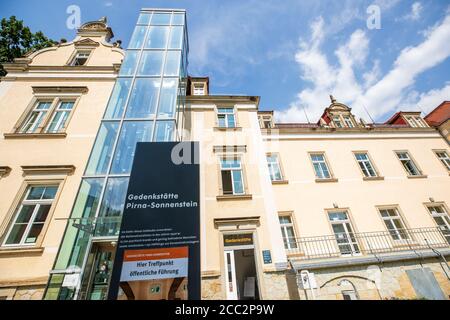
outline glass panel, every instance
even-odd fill
[[[179,73],[180,62],[181,56],[181,52],[179,51],[168,51],[165,66],[164,76],[177,76]]]
[[[175,125],[174,121],[157,121],[156,131],[154,141],[159,142],[163,142],[172,141],[172,138],[174,130]]]
[[[218,123],[219,127],[224,128],[226,127],[226,122],[225,115],[218,115]]]
[[[183,27],[181,26],[175,26],[171,27],[171,34],[169,44],[169,49],[180,49],[182,48],[183,32]]]
[[[229,168],[240,168],[240,159],[234,158],[222,158],[221,161],[222,168],[226,169]]]
[[[56,186],[48,186],[47,188],[46,186],[44,193],[42,197],[42,199],[53,199],[55,197],[58,187]]]
[[[86,170],[86,175],[105,174],[107,171],[110,161],[114,144],[117,134],[119,123],[117,122],[102,122],[101,126],[96,139]]]
[[[99,217],[104,219],[98,219],[96,226],[95,236],[107,236],[118,235],[120,224],[120,219],[114,219],[114,217],[120,217],[122,214],[125,201],[129,178],[109,178],[99,213]]]
[[[153,25],[169,25],[170,23],[171,18],[171,14],[167,13],[154,13],[152,18],[151,23]]]
[[[235,118],[234,114],[228,114],[227,117],[227,124],[228,128],[234,128],[235,126]]]
[[[47,132],[52,133],[56,133],[60,131],[64,127],[68,117],[70,115],[70,111],[56,111],[46,131]]]
[[[130,49],[138,49],[142,47],[144,41],[147,28],[146,26],[137,26],[134,31],[129,44],[128,47]]]
[[[155,114],[158,94],[160,83],[160,79],[136,79],[131,95],[129,104],[127,110],[126,114],[126,118],[148,118]]]
[[[242,177],[242,173],[241,170],[234,170],[232,171],[233,179],[233,188],[234,194],[240,194],[244,193]]]
[[[152,129],[153,123],[152,121],[131,121],[129,122],[124,122],[123,125],[122,130],[120,134],[119,141],[115,154],[112,167],[111,173],[116,174],[123,174],[130,173],[133,159],[137,142],[149,142],[151,138]]]
[[[151,14],[149,13],[141,13],[139,16],[137,24],[146,25],[148,25],[150,21]]]
[[[281,224],[290,224],[291,222],[291,218],[288,216],[279,216],[280,225]]]
[[[139,70],[138,73],[139,75],[154,76],[160,76],[161,74],[163,64],[164,52],[165,51],[144,51],[140,64]]]
[[[54,269],[64,269],[70,266],[76,266],[81,267],[84,259],[84,253],[87,247],[89,239],[91,235],[73,226],[73,223],[90,226],[93,220],[89,219],[95,216],[97,210],[104,181],[104,178],[84,178],[81,183],[71,216],[71,220],[69,220],[67,229],[62,246]],[[87,219],[75,219],[85,217]]]
[[[34,220],[34,223],[45,222],[46,219],[48,215],[51,205],[40,205],[37,213]]]
[[[233,192],[232,182],[231,175],[231,171],[227,170],[223,170],[221,173],[222,177],[222,184],[223,194],[232,194]]]
[[[177,96],[177,79],[164,79],[163,82],[160,98],[159,109],[158,114],[158,118],[173,118],[175,113],[176,102]]]
[[[7,240],[6,240],[5,244],[9,245],[10,244],[19,244],[22,238],[24,233],[27,226],[27,224],[17,224],[15,225],[14,225],[9,235]]]
[[[340,221],[347,220],[347,214],[344,212],[333,212],[328,214],[331,221]]]
[[[172,19],[172,25],[184,25],[184,13],[174,13]]]
[[[23,205],[22,208],[21,208],[16,220],[15,223],[28,223],[34,210],[36,205]]]
[[[130,79],[121,78],[117,80],[109,101],[106,112],[103,119],[119,119],[122,117],[125,106],[126,101],[131,85],[132,80]]]
[[[167,41],[168,35],[169,27],[161,26],[151,26],[150,29],[149,34],[145,48],[164,49],[166,48]]]
[[[120,71],[120,75],[123,76],[130,76],[134,75],[139,55],[139,51],[131,50],[127,50],[125,58],[121,66]]]
[[[43,223],[39,223],[37,224],[33,224],[25,240],[25,243],[30,244],[30,243],[34,243],[38,240],[37,239],[41,232],[44,225]]]
[[[45,186],[40,186],[38,187],[31,187],[30,191],[27,197],[27,200],[37,200],[41,199],[45,190]]]

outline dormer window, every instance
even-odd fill
[[[69,64],[72,66],[85,66],[91,53],[91,51],[77,51],[77,52],[72,60],[73,61]]]
[[[194,84],[193,85],[193,95],[196,96],[205,95],[205,87],[203,83],[196,83]]]
[[[354,124],[350,116],[343,116],[344,121],[346,126],[349,128],[353,128],[354,126]]]
[[[405,116],[405,118],[408,123],[411,127],[416,127],[414,128],[421,127],[427,127],[427,125],[424,121],[420,116]]]
[[[341,120],[339,116],[334,116],[333,119],[333,121],[336,127],[339,128],[343,128],[343,125]]]

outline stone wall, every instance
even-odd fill
[[[17,287],[13,300],[41,300],[43,296],[45,288],[45,286],[25,286],[23,287]]]
[[[215,277],[203,277],[201,281],[201,286],[202,286],[201,290],[202,294],[201,300],[222,300],[226,299],[224,291],[222,289],[222,281],[221,276],[217,276]]]
[[[318,288],[314,290],[315,298],[326,300],[338,300],[343,299],[342,291],[355,291],[359,299],[369,300],[388,299],[420,299],[423,297],[418,296],[406,272],[408,270],[427,268],[431,271],[439,285],[445,297],[449,298],[450,294],[450,271],[444,263],[439,263],[435,258],[422,261],[416,261],[384,263],[383,265],[356,266],[309,270],[314,273]],[[298,289],[300,299],[313,299],[311,290]]]

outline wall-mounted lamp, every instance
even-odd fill
[[[435,202],[434,199],[435,198],[429,197],[430,202]]]
[[[338,203],[333,203],[333,207],[335,208],[339,208],[340,207],[336,204]]]

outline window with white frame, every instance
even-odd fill
[[[217,108],[218,126],[221,128],[235,128],[236,126],[235,111],[233,107],[229,107],[229,108]]]
[[[72,101],[60,101],[58,104],[46,129],[46,132],[50,133],[54,133],[61,132],[65,127],[68,119],[74,106],[74,102]]]
[[[342,255],[352,255],[360,253],[359,245],[355,236],[351,222],[348,215],[347,211],[344,210],[340,211],[334,211],[328,213],[329,220],[331,224],[339,250]]]
[[[408,152],[400,151],[401,152],[396,152],[397,155],[404,168],[408,174],[408,175],[413,176],[417,176],[422,174],[414,162],[411,158]]]
[[[331,177],[330,171],[327,164],[324,153],[312,153],[310,155],[315,172],[316,178],[321,179],[330,179]]]
[[[428,126],[423,119],[419,116],[407,116],[405,117],[407,121],[411,127],[428,127]]]
[[[281,170],[280,164],[279,162],[279,158],[277,154],[269,154],[265,157],[267,157],[268,166],[270,174],[270,176],[272,181],[281,181],[283,180],[283,176]]]
[[[450,171],[450,159],[446,151],[435,151],[435,153],[438,158],[441,162],[446,168],[446,169]]]
[[[241,159],[238,157],[222,157],[221,160],[221,171],[222,189],[224,195],[241,195],[245,193],[244,186],[242,165],[241,164]]]
[[[437,204],[439,205],[431,205],[427,206],[428,210],[435,221],[438,227],[441,231],[447,242],[450,244],[450,218],[447,211],[446,210],[445,206],[441,204]]]
[[[353,128],[354,126],[354,124],[350,116],[343,116],[344,121],[345,125],[349,128]]]
[[[343,128],[343,126],[340,116],[334,116],[333,119],[333,121],[336,127],[339,128]]]
[[[395,240],[405,240],[409,239],[406,229],[402,220],[400,216],[397,208],[384,208],[379,210],[382,218],[391,236]]]
[[[91,53],[91,51],[85,50],[81,51],[77,51],[70,64],[72,66],[82,66],[86,64],[89,57]]]
[[[74,108],[76,98],[72,99],[49,98],[47,99],[38,99],[33,106],[32,110],[31,110],[17,130],[18,133],[28,134],[39,133],[59,133],[64,131],[67,126],[68,120]]]
[[[369,157],[368,153],[362,152],[355,152],[355,157],[359,165],[361,170],[363,173],[365,177],[375,177],[378,175],[377,174],[373,166]]]
[[[38,131],[42,126],[42,124],[47,114],[50,110],[52,104],[52,100],[37,100],[33,108],[23,123],[19,130],[19,133],[34,133]]]
[[[58,187],[57,185],[49,185],[45,186],[38,185],[34,186],[29,186],[26,191],[22,201],[16,211],[16,213],[12,223],[3,241],[3,246],[27,246],[34,245],[41,233],[46,220],[55,197]]]
[[[193,95],[197,96],[201,95],[205,95],[205,88],[203,83],[194,83],[193,86]]]
[[[292,217],[288,215],[280,215],[279,218],[285,249],[295,249],[297,248],[297,244],[295,232],[294,227],[292,220]]]

